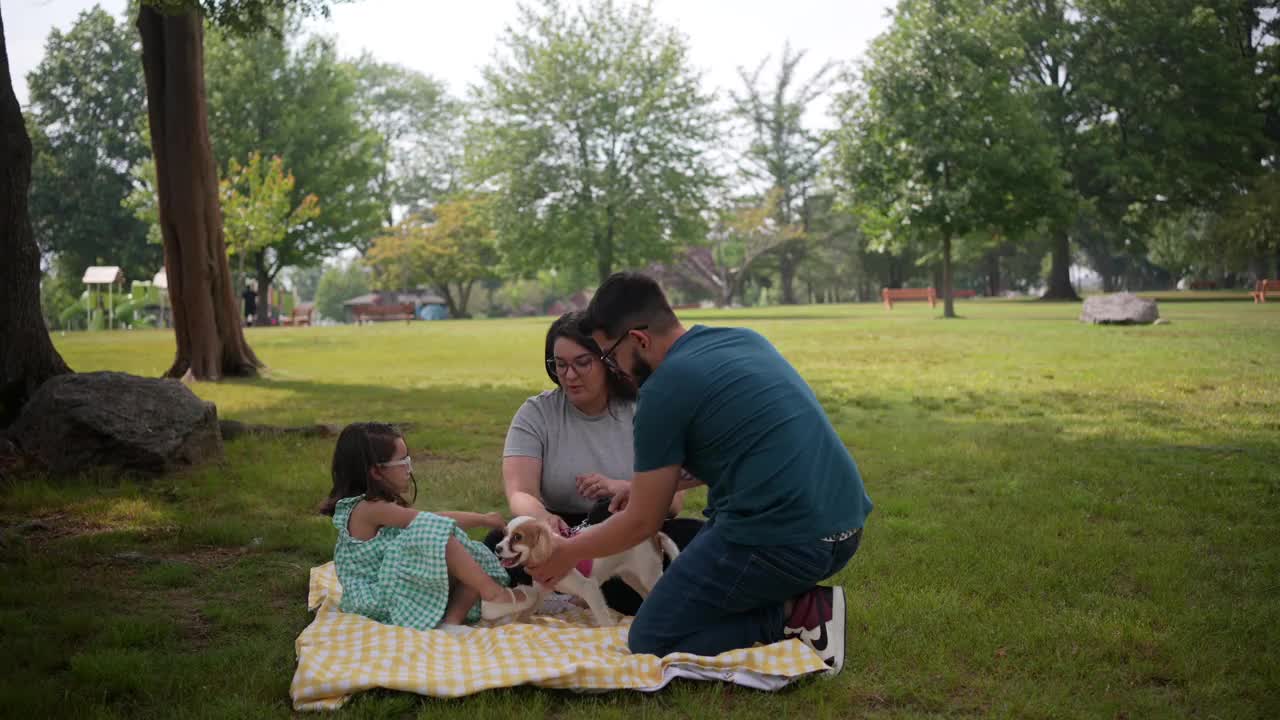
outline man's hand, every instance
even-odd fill
[[[484,515],[484,526],[494,529],[501,530],[505,529],[507,521],[500,513],[495,512],[491,512]]]
[[[624,481],[612,479],[599,473],[579,474],[576,479],[578,492],[584,497],[595,500],[616,495],[620,489],[629,485]]]
[[[576,566],[577,558],[572,557],[565,540],[553,535],[551,539],[552,551],[542,563],[535,565],[531,564],[526,567],[527,572],[538,583],[549,588],[553,588]]]

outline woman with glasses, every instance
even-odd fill
[[[633,473],[633,425],[636,390],[632,382],[608,367],[597,344],[579,330],[582,313],[565,313],[552,324],[546,336],[544,358],[546,374],[556,387],[528,399],[515,414],[507,434],[503,462],[503,483],[512,516],[524,515],[542,519],[564,534],[585,521],[595,524],[608,518],[608,501],[622,488],[626,487]],[[675,518],[683,506],[683,492],[673,498],[664,530],[682,549],[694,536],[703,523],[693,518]],[[616,611],[633,616],[641,603],[638,594],[616,579],[604,585],[605,600]],[[501,538],[501,532],[494,532],[485,541],[492,548]],[[513,575],[514,583],[528,582],[518,570]]]

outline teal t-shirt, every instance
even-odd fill
[[[641,388],[634,421],[635,471],[642,472],[681,464],[709,487],[708,512],[730,542],[765,546],[805,542],[862,526],[872,507],[854,460],[839,438],[811,388],[766,339],[750,329],[695,326],[680,337]]]

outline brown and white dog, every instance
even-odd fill
[[[647,597],[663,573],[663,553],[673,560],[679,555],[678,547],[666,534],[659,532],[648,541],[644,541],[620,553],[580,564],[562,579],[552,590],[574,595],[583,599],[593,614],[597,626],[611,625],[611,619],[601,588],[604,583],[613,578],[620,578],[643,598]],[[545,560],[552,551],[552,538],[556,533],[546,522],[527,516],[518,516],[508,522],[504,539],[496,545],[496,554],[504,568],[510,568],[539,563]],[[536,586],[538,592],[544,591],[543,586]]]

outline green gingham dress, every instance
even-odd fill
[[[376,621],[421,630],[433,629],[439,624],[446,610],[449,593],[445,548],[449,537],[457,538],[487,574],[501,585],[510,585],[510,579],[494,554],[481,543],[472,540],[459,528],[454,520],[427,512],[420,512],[407,528],[383,526],[372,539],[360,540],[348,533],[348,522],[351,512],[364,497],[358,496],[338,501],[332,520],[339,533],[334,554],[336,572],[343,591],[340,608],[344,612],[360,614]],[[468,612],[467,620],[472,623],[480,618],[477,605]]]

